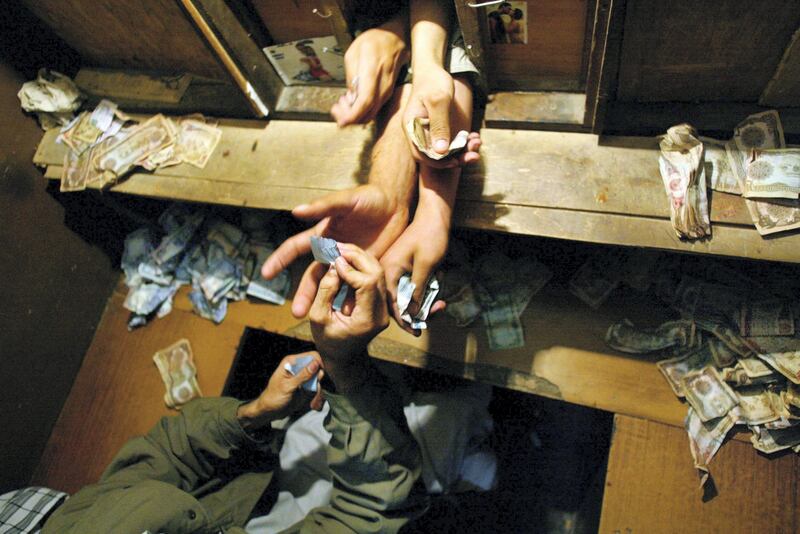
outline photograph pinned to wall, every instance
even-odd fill
[[[343,54],[339,48],[335,36],[328,36],[306,39],[265,47],[264,52],[286,85],[313,85],[317,84],[332,85],[339,85],[344,83],[345,78]]]
[[[507,1],[486,8],[488,26],[490,34],[490,42],[493,44],[527,44],[528,40],[528,7],[526,1]]]

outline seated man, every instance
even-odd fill
[[[376,141],[372,151],[368,183],[350,190],[339,191],[295,208],[292,214],[303,220],[318,221],[313,227],[288,239],[264,263],[261,275],[270,280],[300,256],[310,252],[309,236],[320,235],[359,245],[379,258],[386,272],[390,310],[401,326],[416,335],[420,334],[402,320],[395,304],[398,281],[406,271],[416,286],[408,312],[413,316],[421,302],[427,281],[446,254],[453,207],[462,165],[477,162],[481,142],[477,133],[470,134],[465,153],[436,161],[421,154],[407,138],[405,125],[415,117],[429,117],[433,149],[445,154],[453,136],[460,130],[470,130],[472,115],[472,90],[469,78],[477,71],[467,56],[457,30],[450,31],[454,23],[453,4],[444,0],[409,0],[408,8],[398,9],[389,20],[360,34],[348,48],[344,58],[349,91],[333,106],[331,113],[341,127],[376,120]],[[308,312],[319,280],[325,272],[325,266],[313,261],[302,279],[293,300],[292,314],[303,318]],[[402,69],[410,59],[413,76],[411,83],[395,88]],[[430,312],[443,309],[443,303],[436,303]]]
[[[313,336],[320,354],[296,377],[283,367],[296,357],[285,358],[260,397],[246,404],[230,398],[196,399],[185,406],[179,417],[163,418],[147,436],[131,440],[117,455],[98,483],[85,487],[59,507],[46,522],[43,533],[140,532],[240,532],[250,517],[263,513],[268,488],[272,483],[276,458],[271,442],[276,435],[269,425],[309,401],[309,395],[301,386],[317,375],[322,386],[310,400],[311,408],[321,409],[324,396],[330,410],[324,426],[330,434],[327,456],[332,482],[329,503],[315,509],[286,532],[396,532],[410,520],[424,514],[429,502],[420,480],[422,459],[419,446],[409,431],[400,397],[374,368],[365,351],[370,340],[388,324],[384,274],[377,259],[355,246],[342,244],[342,256],[322,278],[310,314]],[[350,316],[332,310],[331,303],[342,281],[354,288],[355,299]]]

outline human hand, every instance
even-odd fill
[[[374,119],[380,110],[392,95],[401,67],[407,63],[409,58],[406,42],[406,25],[398,18],[378,27],[366,31],[360,34],[347,49],[344,59],[348,91],[331,107],[331,114],[340,127],[358,123],[365,123]]]
[[[278,367],[269,379],[267,386],[257,399],[241,406],[237,413],[239,421],[246,430],[262,427],[271,421],[283,418],[297,411],[308,402],[313,410],[321,410],[323,401],[320,387],[315,394],[302,389],[303,384],[315,376],[321,379],[323,374],[320,355],[312,351],[313,360],[295,376],[285,366],[292,363],[298,358],[310,354],[306,353],[287,356],[283,358]]]
[[[463,90],[464,81],[455,82],[449,72],[439,66],[427,65],[414,71],[414,80],[411,91],[411,95],[403,111],[403,120],[404,132],[406,125],[416,117],[422,117],[430,120],[431,145],[434,151],[446,155],[454,135],[460,130],[468,128],[470,124],[464,124],[464,114],[460,108],[469,109],[471,115],[472,93]],[[474,163],[480,159],[479,151],[481,144],[480,134],[472,131],[467,138],[467,149],[458,156],[436,160],[427,157],[419,151],[409,137],[408,141],[413,157],[423,165],[439,169],[452,168]]]
[[[412,329],[410,325],[401,319],[401,311],[397,305],[397,291],[399,279],[406,273],[411,273],[411,280],[416,286],[407,311],[412,317],[417,313],[422,302],[428,280],[446,253],[449,239],[450,219],[449,211],[435,208],[421,204],[418,208],[413,221],[382,257],[381,262],[386,274],[386,282],[390,301],[389,306],[393,317],[404,330],[417,336],[421,335],[421,331]],[[445,308],[445,303],[440,300],[434,303],[430,310],[430,316]]]
[[[408,205],[396,200],[377,185],[367,184],[353,189],[332,193],[309,204],[296,207],[292,212],[298,219],[319,220],[316,225],[289,238],[273,252],[261,268],[263,278],[270,279],[289,266],[297,257],[310,253],[310,236],[325,236],[339,241],[353,243],[365,248],[372,254],[380,256],[402,232],[408,223]],[[317,285],[325,272],[326,266],[313,261],[302,277],[292,304],[292,312],[295,317],[303,317],[307,314],[317,292]]]
[[[354,245],[339,243],[341,255],[320,281],[317,293],[309,314],[313,338],[321,355],[326,369],[339,388],[337,372],[348,361],[364,352],[368,343],[381,331],[388,326],[388,314],[385,298],[386,289],[383,269],[375,257]],[[332,309],[332,303],[341,283],[347,283],[354,291],[354,300],[350,315]]]

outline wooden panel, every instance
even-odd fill
[[[800,29],[794,34],[772,78],[759,99],[759,103],[764,106],[789,107],[795,107],[800,106]]]
[[[587,0],[532,0],[527,2],[528,16],[528,44],[492,44],[486,39],[487,61],[491,88],[501,90],[553,90],[574,91],[582,89],[581,85],[587,8]],[[481,10],[495,11],[495,5]]]
[[[789,233],[766,240],[756,233],[740,197],[716,192],[711,197],[711,218],[715,222],[712,239],[692,242],[679,241],[671,227],[667,203],[657,165],[656,141],[651,138],[599,137],[589,134],[483,129],[482,163],[464,173],[454,220],[461,226],[585,241],[794,262],[800,261],[800,233]],[[120,192],[262,208],[289,209],[297,202],[309,201],[325,192],[351,187],[366,180],[372,131],[364,126],[339,130],[334,124],[287,121],[222,121],[225,132],[219,146],[203,170],[184,165],[168,168],[154,174],[136,173],[114,188]],[[65,147],[54,143],[55,132],[46,133],[33,162],[54,167],[47,175],[57,179]],[[308,145],[310,139],[320,150],[306,150],[302,159],[297,157],[296,147]]]
[[[625,7],[625,0],[597,0],[594,13],[590,49],[588,53],[588,62],[585,94],[586,98],[583,125],[589,131],[599,134],[603,132],[607,105],[611,101],[616,97],[616,91]]]
[[[585,95],[581,93],[547,92],[501,92],[491,95],[485,111],[485,123],[488,127],[499,128],[544,129],[547,125],[560,130],[582,128],[585,109]]]
[[[86,64],[90,66],[156,70],[160,71],[189,72],[225,80],[226,74],[191,24],[175,0],[149,0],[145,2],[133,2],[122,0],[22,0],[26,7],[53,29],[55,33],[81,54]]]
[[[334,35],[334,30],[329,19],[313,13],[316,8],[323,15],[329,14],[319,0],[251,0],[253,6],[265,25],[274,43],[278,44],[306,38]]]
[[[683,532],[746,533],[794,533],[800,528],[800,509],[798,505],[798,480],[800,476],[800,463],[796,454],[791,453],[772,458],[760,454],[748,443],[733,441],[725,443],[710,465],[718,494],[705,502],[698,486],[698,477],[693,467],[686,434],[683,429],[624,416],[616,416],[614,433],[609,459],[599,533],[645,533],[653,534]]]
[[[628,0],[620,71],[618,96],[620,101],[756,101],[773,73],[790,38],[800,23],[800,5],[794,0],[764,0],[755,4],[738,0],[679,0],[668,2],[656,0]]]

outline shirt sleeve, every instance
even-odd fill
[[[427,498],[419,481],[421,469],[420,451],[407,426],[400,397],[384,385],[372,384],[361,387],[357,393],[346,396],[325,392],[331,409],[324,425],[331,435],[328,451],[328,461],[332,476],[333,488],[329,505],[313,510],[302,523],[293,528],[293,532],[336,533],[343,532],[396,532],[410,520],[420,515],[427,507]]]
[[[120,526],[130,524],[131,530],[172,531],[177,528],[188,531],[209,520],[195,496],[213,489],[246,470],[248,462],[252,463],[254,452],[268,455],[267,447],[244,432],[236,417],[240,401],[230,398],[196,399],[187,404],[178,416],[162,418],[146,436],[135,438],[124,445],[96,484],[86,486],[65,502],[44,525],[43,533],[99,532],[98,525],[112,525],[111,531],[128,531]],[[240,454],[246,452],[247,460],[239,461]]]

